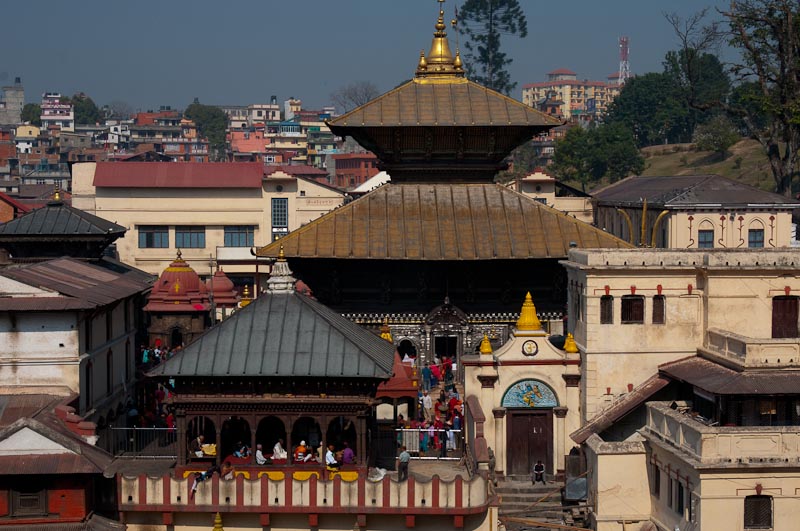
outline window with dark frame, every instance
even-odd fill
[[[613,296],[605,295],[601,296],[600,303],[600,324],[613,324]]]
[[[182,249],[197,248],[206,248],[205,230],[205,226],[176,226],[175,243],[176,248]]]
[[[685,507],[684,500],[684,486],[677,481],[676,501],[675,512],[682,517],[684,516],[684,511]]]
[[[674,507],[674,480],[671,478],[669,478],[668,483],[668,496],[667,505],[670,509]]]
[[[35,481],[24,479],[19,484],[15,484],[14,488],[10,490],[10,516],[14,517],[27,516],[48,516],[47,495],[47,490],[45,486]]]
[[[252,247],[254,244],[254,231],[255,227],[251,225],[245,226],[228,226],[224,227],[224,247]]]
[[[637,295],[627,295],[622,297],[621,318],[621,322],[624,324],[644,324],[644,297]]]
[[[167,226],[139,226],[139,239],[138,244],[139,248],[169,248],[169,230]]]
[[[698,248],[714,248],[714,229],[702,229],[698,231]]]
[[[744,519],[744,529],[771,529],[773,526],[773,520],[772,497],[764,495],[745,496]]]
[[[749,229],[748,234],[748,248],[764,248],[764,229]]]
[[[113,391],[114,386],[113,367],[113,353],[111,349],[108,349],[106,356],[106,392],[107,396],[111,396]]]
[[[665,304],[666,298],[662,295],[657,295],[653,297],[652,320],[652,324],[665,324]]]
[[[653,484],[653,494],[656,498],[660,498],[661,488],[660,490],[661,482],[661,477],[660,470],[657,465],[654,465]]]

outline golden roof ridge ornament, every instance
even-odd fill
[[[388,317],[384,317],[384,320],[380,330],[381,332],[380,337],[390,343],[393,343],[393,339],[391,334],[391,330],[388,324]]]
[[[427,83],[431,82],[444,83],[453,83],[466,82],[465,74],[459,50],[453,57],[445,29],[443,4],[445,0],[438,0],[440,4],[440,9],[430,50],[426,58],[424,51],[421,52],[414,81],[418,83]]]
[[[517,331],[538,331],[542,329],[541,323],[538,318],[531,294],[528,292],[523,303],[519,318],[516,324]]]
[[[482,355],[491,355],[493,352],[493,350],[488,336],[485,332],[480,344],[479,350]]]

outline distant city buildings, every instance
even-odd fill
[[[619,78],[619,73],[611,74],[606,81],[579,80],[576,73],[566,68],[561,68],[548,73],[546,81],[527,84],[523,86],[522,95],[523,103],[564,119],[593,119],[605,113],[609,105],[619,93],[621,86],[618,82]]]
[[[24,89],[22,85],[20,77],[16,77],[13,85],[2,87],[2,98],[0,98],[0,125],[16,125],[21,123],[21,115],[24,104]]]

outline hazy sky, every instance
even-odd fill
[[[4,28],[0,49],[0,84],[6,84],[21,75],[28,101],[38,102],[43,91],[58,91],[68,95],[83,90],[100,105],[119,99],[140,110],[166,105],[183,108],[197,96],[204,104],[240,104],[266,102],[273,93],[281,101],[291,96],[302,98],[305,108],[317,108],[328,103],[332,91],[353,81],[370,80],[385,92],[413,75],[420,49],[428,50],[439,4],[434,0],[82,0],[66,2],[51,0],[3,2]],[[563,66],[576,71],[581,78],[602,79],[618,69],[618,37],[628,35],[631,43],[630,57],[633,73],[661,70],[661,59],[677,42],[662,14],[666,11],[689,15],[704,6],[722,7],[728,0],[520,0],[528,20],[528,38],[506,38],[502,45],[513,60],[511,78],[519,84],[513,96],[520,100],[522,84],[544,80],[546,72]],[[452,17],[454,0],[445,3],[448,21]],[[451,44],[456,38],[450,30]]]

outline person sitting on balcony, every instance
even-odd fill
[[[260,465],[265,465],[267,462],[267,458],[263,455],[262,446],[261,444],[257,444],[256,448],[257,448],[255,455],[255,459],[257,464]]]
[[[329,443],[325,457],[325,463],[328,470],[335,470],[341,467],[341,463],[336,460],[334,453],[334,445]]]
[[[236,446],[237,450],[234,451],[234,457],[241,458],[248,458],[251,454],[249,447],[245,444],[239,441]]]
[[[273,448],[273,452],[272,459],[275,460],[283,460],[287,459],[288,455],[286,451],[283,446],[283,439],[279,439],[276,443]]]
[[[306,454],[308,453],[308,449],[305,445],[305,439],[294,449],[294,461],[299,463],[304,461],[306,458]]]
[[[204,435],[200,435],[191,441],[190,446],[190,452],[192,453],[197,457],[203,457],[204,455],[203,449],[204,441]]]
[[[344,449],[342,453],[342,464],[351,464],[355,463],[355,457],[354,452],[347,442],[345,440],[344,445]]]

